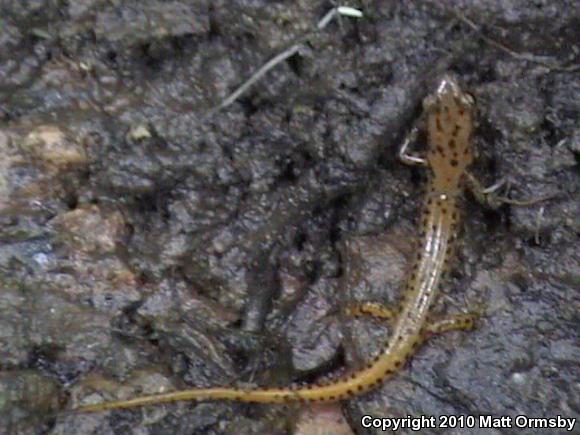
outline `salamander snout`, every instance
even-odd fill
[[[445,74],[439,81],[435,92],[426,98],[423,103],[424,109],[427,110],[443,106],[442,102],[445,100],[454,100],[456,104],[462,106],[467,109],[472,109],[475,105],[475,100],[472,95],[462,90],[458,80],[451,74]]]

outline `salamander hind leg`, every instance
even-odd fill
[[[357,317],[368,316],[375,319],[385,320],[391,322],[395,320],[399,311],[389,308],[381,303],[373,302],[355,302],[347,305],[344,309],[344,313],[350,316]]]
[[[480,312],[472,312],[474,313],[448,315],[431,319],[422,330],[412,347],[413,353],[426,341],[432,336],[452,331],[467,331],[473,329],[477,320],[480,316]]]
[[[473,313],[448,315],[446,316],[432,319],[426,328],[424,334],[428,336],[436,334],[440,334],[451,331],[468,330],[472,330],[475,326],[476,321],[482,316],[479,312],[471,312]]]

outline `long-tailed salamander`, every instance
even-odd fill
[[[273,403],[338,401],[366,392],[381,385],[385,379],[398,371],[430,333],[472,328],[475,315],[457,315],[434,321],[430,315],[450,253],[450,247],[458,229],[460,215],[457,209],[458,196],[462,193],[466,170],[473,160],[471,137],[473,127],[474,103],[471,96],[463,92],[453,78],[445,77],[440,83],[436,92],[424,100],[428,145],[426,159],[408,156],[401,150],[402,161],[421,164],[429,168],[429,182],[420,225],[420,241],[415,259],[406,284],[399,310],[392,311],[373,304],[364,304],[350,311],[391,318],[393,325],[392,336],[386,348],[364,368],[347,376],[314,385],[282,388],[261,388],[248,390],[222,387],[194,389],[140,397],[134,399],[87,405],[76,408],[72,412],[92,412],[187,400],[234,400],[244,402]]]

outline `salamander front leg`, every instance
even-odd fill
[[[405,164],[413,166],[427,166],[427,161],[425,158],[410,154],[409,151],[409,147],[411,143],[416,141],[418,133],[418,130],[415,126],[411,131],[406,137],[399,151],[399,159]]]
[[[492,209],[496,209],[505,204],[509,204],[519,206],[528,206],[554,198],[554,195],[541,197],[528,200],[517,200],[497,195],[496,192],[505,185],[507,184],[506,179],[502,180],[485,189],[472,173],[466,172],[467,182],[467,186],[478,202]]]

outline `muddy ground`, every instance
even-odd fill
[[[326,1],[203,1],[1,0],[0,5],[0,429],[3,434],[134,434],[326,433],[375,433],[360,427],[360,416],[481,415],[580,416],[579,340],[580,234],[578,20],[573,1],[363,1],[350,3],[365,12],[362,18],[341,17],[307,38],[298,52],[275,68],[226,109],[211,111],[267,60],[313,30],[332,4]],[[412,254],[424,172],[399,164],[396,149],[421,114],[421,102],[444,72],[454,73],[477,100],[479,159],[474,171],[485,184],[507,178],[512,198],[555,197],[528,207],[505,206],[490,211],[466,195],[464,231],[454,271],[444,288],[438,311],[457,312],[479,309],[485,313],[474,332],[454,332],[430,340],[400,373],[375,392],[332,406],[289,407],[222,403],[185,403],[88,415],[53,415],[82,404],[197,386],[224,385],[278,385],[311,381],[357,367],[373,356],[388,336],[388,327],[363,319],[349,319],[336,313],[350,300],[396,301]],[[481,433],[476,429],[448,429],[444,433]]]

